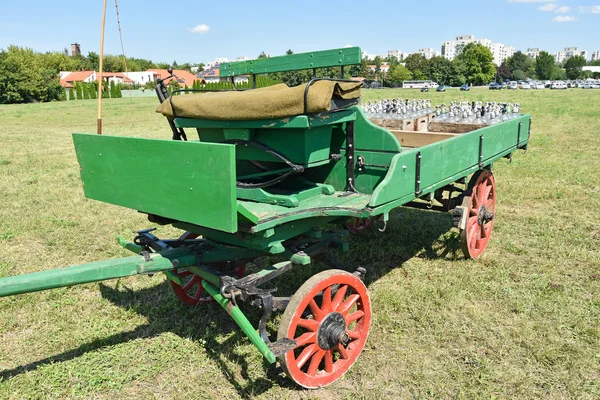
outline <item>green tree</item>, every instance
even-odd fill
[[[513,80],[518,81],[523,81],[527,79],[527,75],[521,70],[516,70],[512,72],[511,77]]]
[[[552,80],[563,80],[567,79],[567,77],[565,69],[563,68],[558,64],[557,64],[554,69],[552,74],[550,78]]]
[[[586,65],[586,59],[582,56],[571,56],[565,63],[565,70],[567,79],[573,80],[578,79],[581,75],[582,71],[582,67]]]
[[[464,65],[466,82],[478,85],[485,84],[493,80],[496,73],[496,67],[493,61],[493,55],[490,49],[478,43],[468,43],[457,57]]]
[[[506,61],[505,60],[497,69],[497,74],[501,79],[503,81],[511,78],[512,74],[511,70]]]
[[[83,91],[82,82],[76,82],[75,85],[75,89],[78,101],[79,100],[83,100]]]
[[[536,56],[535,69],[536,73],[539,79],[543,80],[547,80],[551,79],[553,74],[556,67],[554,57],[547,52],[541,51],[537,57]]]
[[[452,77],[454,73],[452,62],[444,57],[440,56],[435,56],[430,59],[427,63],[424,72],[427,77],[428,78],[439,84],[448,85],[451,83]]]
[[[400,64],[397,65],[391,69],[391,74],[390,72],[389,78],[392,82],[398,84],[402,84],[403,81],[410,80],[412,79],[412,74],[409,69],[404,66]]]
[[[114,80],[112,82],[111,80],[109,85],[110,93],[110,98],[115,98],[117,97],[116,92]]]
[[[413,76],[413,79],[418,80],[423,80],[427,78],[425,71],[427,70],[428,66],[428,60],[422,54],[418,53],[413,53],[408,56],[405,60],[405,66],[409,69]]]
[[[90,99],[89,84],[88,84],[84,82],[83,81],[82,86],[83,98],[86,99]]]
[[[518,70],[523,71],[526,75],[533,67],[534,61],[529,57],[525,54],[520,51],[517,51],[510,57],[505,60],[507,66],[511,73],[511,74]]]
[[[97,81],[92,81],[94,82],[90,82],[89,86],[90,98],[93,99],[97,99]]]
[[[68,100],[75,100],[75,94],[73,88],[74,87],[70,87],[69,89],[69,93]]]
[[[266,51],[262,51],[257,58],[268,58],[268,55],[264,52]]]

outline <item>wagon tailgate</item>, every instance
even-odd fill
[[[235,149],[234,145],[124,137],[84,134],[72,134],[81,173],[85,197],[134,209],[146,213],[199,225],[227,232],[237,232],[237,206],[235,188]]]

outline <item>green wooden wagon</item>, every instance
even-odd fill
[[[467,257],[478,258],[485,249],[492,232],[496,207],[496,187],[491,169],[494,162],[528,146],[531,121],[528,115],[462,134],[444,136],[413,132],[419,136],[418,145],[401,147],[402,135],[373,124],[357,105],[356,85],[346,80],[314,79],[299,88],[277,88],[221,93],[169,95],[161,80],[156,89],[175,141],[87,134],[73,134],[85,197],[137,210],[157,225],[169,224],[185,232],[179,238],[164,240],[155,236],[150,229],[138,231],[132,243],[120,237],[118,242],[135,256],[0,279],[0,297],[139,274],[165,273],[176,295],[190,306],[213,300],[222,306],[269,362],[279,361],[290,378],[305,388],[318,388],[332,383],[342,376],[356,360],[367,341],[372,313],[368,292],[362,281],[365,271],[326,270],[304,281],[292,297],[278,297],[264,284],[296,267],[306,265],[329,247],[347,248],[347,234],[361,231],[374,221],[383,232],[391,210],[401,206],[427,208],[452,213]],[[220,75],[223,79],[245,76],[254,84],[258,74],[329,67],[344,67],[361,63],[361,50],[356,47],[221,64]],[[282,261],[255,273],[245,274],[246,262],[265,255],[277,255]],[[253,326],[239,307],[243,301],[263,310],[258,326]],[[274,312],[283,312],[276,339],[269,336],[266,326]],[[315,96],[324,88],[332,93],[315,109]],[[324,226],[339,225],[337,230],[322,230]]]

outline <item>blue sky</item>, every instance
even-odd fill
[[[138,0],[119,0],[119,7],[126,55],[151,59],[156,62],[208,62],[217,57],[256,56],[263,50],[272,55],[281,55],[289,48],[299,52],[355,45],[371,53],[379,54],[391,49],[412,52],[424,47],[440,48],[442,41],[452,39],[457,35],[472,34],[524,50],[528,47],[538,47],[553,52],[568,46],[575,46],[591,51],[600,49],[600,0],[486,0],[470,1],[430,0],[426,2],[380,1],[314,1],[288,2],[265,1],[243,2],[231,1],[181,0],[170,2],[154,2]],[[38,51],[59,51],[76,41],[80,43],[84,54],[99,49],[102,0],[64,0],[60,2],[38,1],[10,1],[3,5],[0,17],[0,49],[12,44],[34,48]],[[106,53],[121,54],[114,1],[108,0],[105,46]]]

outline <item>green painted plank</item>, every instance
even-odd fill
[[[295,54],[244,61],[224,63],[220,63],[220,77],[227,77],[250,74],[262,74],[298,70],[342,66],[353,65],[357,65],[361,63],[361,49],[358,47],[350,47],[348,48],[343,48]]]
[[[227,232],[237,232],[237,208],[235,182],[235,149],[234,145],[108,136],[104,135],[72,134],[80,167],[85,196],[89,198],[134,209],[142,212],[200,225]]]

